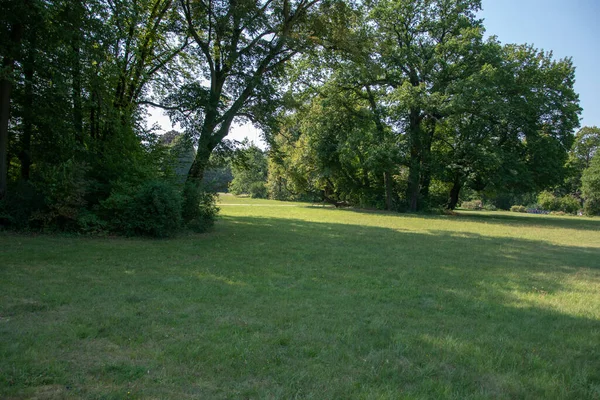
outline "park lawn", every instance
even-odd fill
[[[212,233],[163,240],[16,235],[0,232],[0,398],[13,399],[247,399],[421,399],[511,399],[515,398],[600,399],[600,219],[475,212],[462,212],[456,216],[403,215],[238,198],[222,196],[220,217]]]

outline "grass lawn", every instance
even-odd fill
[[[0,399],[291,399],[441,399],[600,399],[600,219],[476,212],[463,212],[458,216],[412,216],[223,197],[220,218],[212,233],[161,240],[14,235],[0,232]]]

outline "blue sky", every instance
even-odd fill
[[[583,109],[581,121],[582,126],[600,126],[600,0],[482,0],[483,10],[480,15],[484,20],[487,35],[496,35],[502,43],[525,43],[532,44],[539,49],[552,50],[556,58],[572,57],[576,70],[576,81],[575,88],[580,96],[580,104]]]

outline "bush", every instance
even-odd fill
[[[122,187],[114,191],[109,198],[101,203],[103,210],[107,217],[109,229],[114,232],[122,233],[129,236],[138,235],[156,237],[166,237],[174,235],[181,227],[181,197],[178,191],[170,184],[159,181],[151,181],[134,188]]]
[[[550,215],[558,216],[562,216],[569,215],[568,213],[561,211],[554,211],[550,212]]]
[[[600,215],[600,198],[589,198],[591,199],[587,199],[584,205],[584,213],[589,216],[591,216]]]
[[[20,181],[19,183],[9,188],[5,197],[0,202],[0,226],[4,226],[16,229],[27,229],[30,223],[30,219],[32,214],[41,210],[45,207],[44,197],[29,181]]]
[[[550,192],[545,191],[541,193],[538,197],[538,202],[541,207],[545,210],[550,211],[560,211],[566,213],[572,214],[576,214],[581,208],[580,201],[572,196],[568,195],[561,197],[557,197]]]
[[[491,204],[487,204],[483,206],[486,211],[497,211],[497,207],[495,205]]]
[[[576,214],[581,208],[581,204],[579,200],[569,195],[559,198],[560,209],[558,210],[569,214]]]
[[[471,201],[466,201],[461,203],[461,208],[469,210],[482,210],[483,206],[483,204],[481,200],[473,200]]]
[[[204,232],[214,225],[214,222],[218,213],[219,209],[216,205],[217,193],[207,191],[202,188],[197,186],[192,183],[187,183],[184,188],[184,200],[182,214],[187,227],[198,233]]]
[[[546,190],[538,195],[538,203],[544,210],[551,211],[555,211],[560,209],[560,204],[557,198],[551,193]]]
[[[87,166],[83,163],[70,160],[62,164],[42,167],[40,175],[35,178],[34,184],[44,198],[45,207],[33,212],[30,218],[31,222],[40,224],[44,229],[77,230],[79,214],[84,211],[87,203],[85,199],[89,183],[86,179]]]
[[[525,206],[519,205],[513,205],[512,207],[511,205],[510,211],[513,212],[526,213],[527,211]]]
[[[266,184],[265,182],[254,182],[250,184],[248,188],[249,194],[251,198],[266,198],[268,197],[268,193],[267,189]]]

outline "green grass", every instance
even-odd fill
[[[222,204],[220,218],[212,233],[159,241],[0,234],[0,398],[179,399],[278,399],[301,398],[328,399],[503,399],[540,398],[600,399],[600,219],[466,212],[456,216],[415,216],[360,211],[224,197]]]

